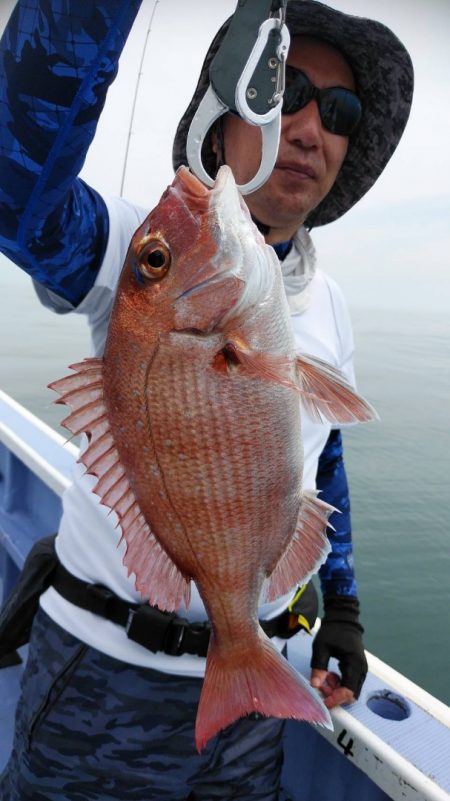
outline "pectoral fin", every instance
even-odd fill
[[[340,371],[320,359],[303,354],[293,359],[287,356],[252,350],[241,338],[231,337],[217,356],[212,366],[222,372],[238,367],[241,373],[249,377],[274,383],[296,391],[300,395],[306,410],[315,421],[322,422],[323,418],[338,424],[367,421],[378,419],[377,413],[371,405],[356,393]]]
[[[213,366],[218,369],[223,366],[223,358],[230,368],[239,367],[241,373],[251,378],[259,379],[287,387],[298,392],[299,388],[296,382],[295,365],[291,359],[285,356],[253,350],[241,339],[233,337],[227,341],[225,345],[217,356]]]
[[[340,423],[364,422],[380,418],[374,408],[351,387],[341,372],[324,361],[308,355],[303,354],[298,356],[296,361],[297,369],[298,384],[304,406],[312,419],[321,422],[323,417],[333,423]]]

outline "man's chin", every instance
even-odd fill
[[[290,229],[294,232],[298,230],[311,212],[320,202],[316,192],[312,193],[308,187],[300,186],[288,189],[283,181],[273,174],[266,185],[252,195],[245,198],[251,213],[255,218],[266,226],[286,229]]]

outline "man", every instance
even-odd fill
[[[164,639],[156,636],[156,617],[148,628],[152,639],[146,647],[128,637],[125,627],[108,613],[110,599],[129,606],[142,601],[122,565],[123,550],[117,548],[120,535],[92,492],[93,481],[77,468],[73,484],[64,499],[64,513],[56,543],[58,562],[35,619],[18,716],[13,754],[0,783],[1,799],[193,799],[232,798],[271,800],[278,798],[282,752],[282,721],[250,717],[237,722],[207,745],[200,757],[194,750],[193,728],[204,662],[196,628],[183,628],[193,649],[181,654],[166,640],[173,623],[163,616]],[[139,3],[119,0],[80,4],[79,0],[19,0],[1,45],[0,240],[2,251],[33,276],[41,301],[61,314],[75,308],[87,315],[96,352],[101,353],[120,269],[130,237],[147,212],[119,199],[104,198],[77,178]],[[279,254],[298,348],[330,361],[352,380],[352,335],[345,304],[335,283],[315,269],[314,250],[306,228],[330,222],[346,212],[376,180],[398,143],[408,117],[412,91],[412,68],[407,52],[392,33],[376,22],[347,16],[311,0],[289,2],[287,23],[292,37],[279,156],[270,181],[246,199],[255,221]],[[319,486],[324,499],[344,512],[333,521],[332,553],[321,571],[325,616],[314,643],[312,684],[320,689],[330,708],[357,698],[366,672],[352,559],[348,498],[340,434],[328,426],[304,420],[305,487]],[[258,131],[229,115],[218,123],[205,145],[205,163],[211,174],[223,160],[231,166],[239,183],[255,174],[259,152]],[[210,48],[194,97],[181,121],[174,141],[174,167],[185,162],[186,133],[208,82],[208,66],[224,35],[223,27]],[[286,610],[289,597],[259,608],[261,620],[275,620],[270,633],[282,649],[292,618]],[[179,612],[191,621],[204,620],[203,606],[195,592],[190,609]],[[342,677],[327,671],[331,655],[339,657]],[[290,605],[307,628],[307,613],[300,601]]]

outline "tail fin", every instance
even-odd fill
[[[269,717],[303,720],[316,723],[332,728],[329,712],[316,693],[301,675],[296,672],[275,648],[261,629],[254,646],[247,650],[245,656],[235,648],[225,651],[219,650],[212,633],[208,653],[205,677],[198,709],[195,734],[197,750],[200,752],[210,738],[238,719],[253,712]]]

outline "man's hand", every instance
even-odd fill
[[[348,704],[353,703],[356,699],[354,693],[348,687],[342,686],[341,678],[336,673],[325,670],[313,669],[311,673],[311,685],[319,690],[323,696],[325,705],[329,710],[342,704]]]
[[[313,643],[311,665],[312,669],[311,684],[323,694],[325,706],[330,709],[338,705],[351,703],[358,698],[368,670],[362,638],[364,629],[359,622],[359,602],[355,597],[329,596],[324,599],[325,611],[320,628]],[[327,669],[330,657],[338,658],[341,677]]]

